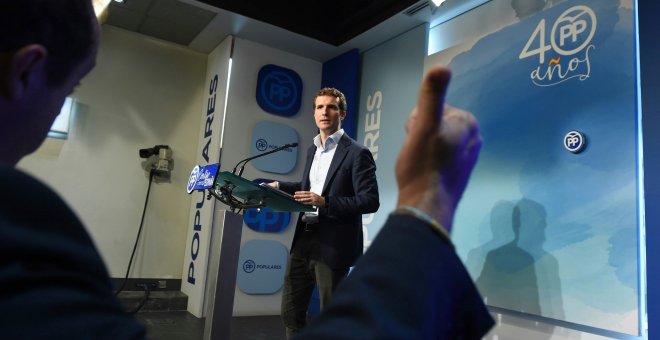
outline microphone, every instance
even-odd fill
[[[245,159],[238,162],[234,168],[232,172],[232,174],[236,174],[236,171],[240,164],[241,166],[237,175],[240,176],[242,175],[244,168],[245,165],[251,160],[264,156],[290,148],[297,147],[299,143],[289,143],[277,148],[270,151],[259,154]]]

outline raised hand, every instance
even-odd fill
[[[451,75],[448,69],[441,67],[436,67],[427,72],[420,89],[417,106],[411,113],[406,126],[408,136],[399,154],[396,165],[396,176],[399,192],[397,206],[407,205],[419,209],[440,223],[449,231],[451,227],[454,213],[459,200],[466,187],[470,174],[476,163],[481,144],[481,140],[477,121],[471,113],[446,105],[444,99]]]

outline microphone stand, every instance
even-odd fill
[[[245,165],[251,160],[271,154],[277,152],[294,147],[297,147],[298,143],[289,143],[291,144],[286,144],[282,146],[267,152],[262,153],[245,159],[238,162],[234,168],[232,172],[232,174],[236,174],[236,171],[239,165],[241,165],[237,175],[240,176],[242,175],[244,168]]]

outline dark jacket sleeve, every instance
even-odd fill
[[[481,339],[494,323],[469,275],[451,245],[423,222],[408,216],[392,215],[365,254],[360,258],[351,274],[339,285],[330,303],[303,331],[297,339]]]
[[[326,202],[326,206],[321,209],[321,214],[325,214],[331,216],[339,216],[347,214],[366,214],[376,212],[379,207],[379,195],[376,174],[376,164],[370,151],[366,148],[360,146],[355,156],[350,169],[343,168],[338,171],[351,171],[352,191],[349,195],[336,195],[330,194],[325,197]],[[337,178],[334,182],[341,181]],[[341,176],[341,173],[336,176]]]
[[[0,323],[3,338],[12,339],[142,339],[146,336],[144,327],[132,316],[127,313],[113,294],[112,287],[106,268],[91,239],[77,217],[53,191],[30,177],[11,168],[0,167],[0,247],[0,308],[3,312]]]
[[[309,168],[311,165],[316,147],[314,145],[310,145],[306,152],[307,152],[304,169],[303,172],[303,176],[300,181],[296,182],[291,182],[279,181],[279,189],[292,195],[297,191],[303,190],[303,183],[306,182],[308,183],[308,179],[304,178],[309,176]]]
[[[292,195],[297,191],[301,191],[301,182],[287,182],[279,181],[279,189]]]

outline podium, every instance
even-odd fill
[[[233,209],[238,209],[257,208],[267,207],[275,211],[288,212],[310,212],[316,210],[311,206],[302,204],[296,201],[293,196],[287,193],[269,186],[264,183],[258,184],[229,172],[225,171],[216,175],[214,188],[209,189],[210,194]]]
[[[219,172],[215,178],[213,187],[208,189],[209,193],[207,199],[214,197],[231,208],[231,211],[223,209],[217,209],[214,213],[211,234],[208,269],[208,280],[206,288],[206,318],[203,339],[220,340],[230,339],[230,332],[239,257],[243,220],[241,215],[234,211],[252,208],[260,209],[266,207],[276,211],[292,212],[315,211],[313,207],[299,203],[289,194],[266,185],[258,184],[229,172]]]

